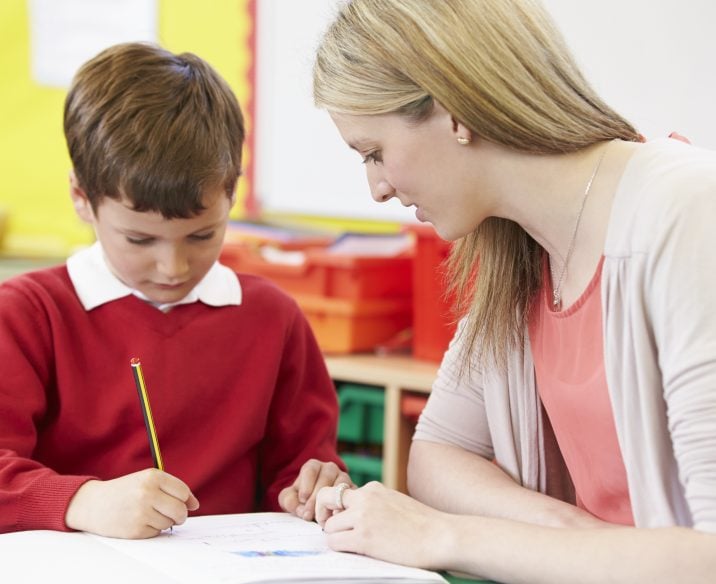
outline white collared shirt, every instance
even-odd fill
[[[77,252],[68,258],[67,263],[68,272],[77,294],[85,310],[89,311],[101,305],[132,294],[152,304],[163,312],[168,312],[174,306],[200,301],[211,306],[241,305],[242,301],[242,290],[237,276],[233,271],[217,261],[198,284],[182,299],[172,303],[160,304],[152,302],[142,293],[127,286],[112,273],[107,263],[100,243],[97,242],[91,246]]]

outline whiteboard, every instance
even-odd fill
[[[603,0],[593,3],[570,0],[542,0],[562,32],[584,74],[604,100],[632,123],[648,138],[663,137],[675,130],[697,145],[716,150],[716,36],[713,31],[716,20],[716,3],[712,0]]]
[[[263,211],[407,222],[415,222],[413,211],[402,207],[396,199],[380,205],[371,199],[360,156],[344,144],[326,112],[314,108],[311,95],[311,71],[316,47],[338,4],[338,0],[257,0],[255,194]],[[647,138],[662,137],[675,130],[698,145],[716,149],[716,35],[712,32],[716,17],[716,3],[712,0],[691,0],[656,2],[649,0],[603,0],[589,3],[575,0],[544,0],[588,80],[608,104],[630,120]]]

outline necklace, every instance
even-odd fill
[[[588,196],[590,192],[593,181],[600,167],[608,147],[604,147],[589,179],[586,185],[579,210],[576,218],[571,238],[565,257],[559,276],[553,290],[553,297],[552,301],[553,309],[557,311],[561,309],[562,302],[561,293],[561,288],[574,247],[578,230]],[[552,280],[555,281],[553,269],[550,261],[550,270],[552,273]]]

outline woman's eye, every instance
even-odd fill
[[[367,163],[371,162],[375,164],[383,162],[382,155],[380,151],[375,151],[366,155],[363,159],[363,164],[367,164]]]

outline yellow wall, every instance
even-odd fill
[[[68,198],[68,174],[70,166],[62,131],[62,110],[65,91],[39,86],[30,78],[29,30],[27,0],[1,0],[0,5],[0,159],[1,176],[0,206],[9,209],[10,223],[2,251],[7,254],[64,256],[77,246],[90,242],[93,235],[75,216]],[[247,46],[250,25],[247,12],[248,0],[213,0],[206,2],[191,0],[159,0],[159,42],[173,52],[191,51],[206,59],[227,79],[245,109],[250,89],[246,81],[250,57]],[[244,196],[247,186],[244,180],[239,187],[239,200]],[[247,154],[244,164],[249,162]]]

